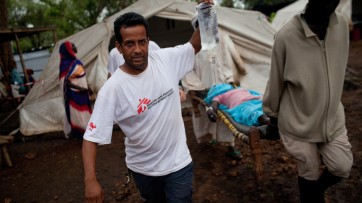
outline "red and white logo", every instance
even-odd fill
[[[90,122],[88,126],[89,126],[89,130],[91,131],[96,128],[96,125],[92,122]]]
[[[140,114],[144,112],[147,108],[147,106],[151,101],[150,99],[144,98],[141,100],[140,98],[139,101],[140,102],[137,108],[137,113]]]

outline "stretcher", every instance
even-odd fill
[[[263,170],[262,161],[262,152],[260,142],[261,137],[265,137],[266,133],[266,126],[246,126],[238,123],[234,121],[230,115],[226,112],[221,110],[217,110],[217,114],[219,119],[226,125],[231,132],[235,138],[239,139],[245,144],[249,145],[254,161],[254,168],[255,176],[258,183],[261,178]],[[208,107],[204,100],[194,95],[190,95],[194,105],[196,101],[197,103],[203,105],[201,106]]]

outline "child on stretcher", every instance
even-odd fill
[[[207,111],[208,118],[212,121],[216,122],[217,116],[216,111],[219,109],[227,113],[232,117],[235,122],[248,126],[252,126],[269,125],[269,117],[264,114],[262,110],[262,95],[256,91],[250,90],[240,87],[235,88],[229,84],[218,84],[212,86],[208,92],[207,97],[203,100],[208,104]]]

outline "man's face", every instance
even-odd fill
[[[143,72],[146,68],[148,64],[148,45],[149,41],[147,36],[145,27],[142,25],[138,25],[130,27],[123,27],[120,29],[120,33],[122,36],[123,40],[120,44],[119,49],[123,55],[126,65],[127,71],[137,74]]]
[[[322,19],[329,18],[330,15],[334,12],[338,5],[340,1],[341,0],[309,0],[308,7],[310,7],[310,9],[314,14],[316,17],[317,18]]]

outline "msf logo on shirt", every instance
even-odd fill
[[[150,99],[144,98],[143,99],[139,99],[139,103],[140,102],[137,108],[137,113],[140,114],[144,112],[147,108],[147,106],[151,101]]]
[[[89,126],[89,130],[91,131],[96,128],[96,125],[92,122],[90,122],[88,126]]]

